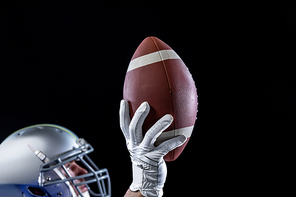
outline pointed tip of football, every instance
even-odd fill
[[[156,37],[152,36],[145,38],[138,47],[135,52],[133,56],[132,55],[132,60],[145,55],[155,52],[163,50],[172,50],[172,48],[165,43],[163,41]]]

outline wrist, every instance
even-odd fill
[[[146,163],[140,160],[135,161],[134,159],[133,164],[133,181],[130,187],[130,190],[136,192],[136,191],[140,191],[144,197],[159,197],[163,196],[163,187],[166,179],[167,169],[164,160],[157,165],[158,166],[153,166]]]
[[[132,191],[129,189],[128,189],[124,197],[145,197],[139,192],[141,191]]]

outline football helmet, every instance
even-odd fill
[[[3,141],[0,146],[0,197],[34,197],[38,196],[55,197],[87,197],[92,196],[107,197],[111,197],[111,186],[109,174],[107,169],[99,169],[96,165],[90,158],[88,154],[94,151],[92,146],[82,138],[78,138],[73,132],[61,126],[50,124],[40,124],[27,127],[14,132]],[[72,176],[65,164],[75,161],[85,171],[77,176]]]

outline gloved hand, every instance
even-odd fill
[[[167,170],[165,162],[163,158],[166,154],[177,147],[181,146],[186,141],[186,137],[182,135],[163,142],[155,148],[154,143],[159,135],[173,122],[173,117],[168,114],[164,116],[153,125],[147,132],[143,138],[142,125],[150,110],[150,105],[144,101],[136,111],[131,121],[129,110],[129,103],[123,99],[120,104],[120,126],[126,140],[127,147],[130,155],[133,167],[133,181],[130,187],[132,191],[140,191],[143,196],[148,197],[161,197],[163,194],[163,188],[167,174]]]

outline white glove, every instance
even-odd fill
[[[186,141],[186,137],[182,135],[175,137],[160,144],[159,146],[155,147],[154,143],[159,135],[173,122],[173,117],[168,114],[164,116],[153,125],[147,132],[143,139],[142,126],[150,110],[150,105],[144,101],[136,111],[131,121],[129,110],[128,101],[122,100],[120,104],[120,126],[126,140],[127,147],[130,153],[133,169],[133,181],[130,187],[131,191],[140,191],[143,196],[148,197],[161,197],[163,194],[163,188],[167,174],[167,170],[165,162],[163,158],[166,154],[177,147],[181,146]]]

